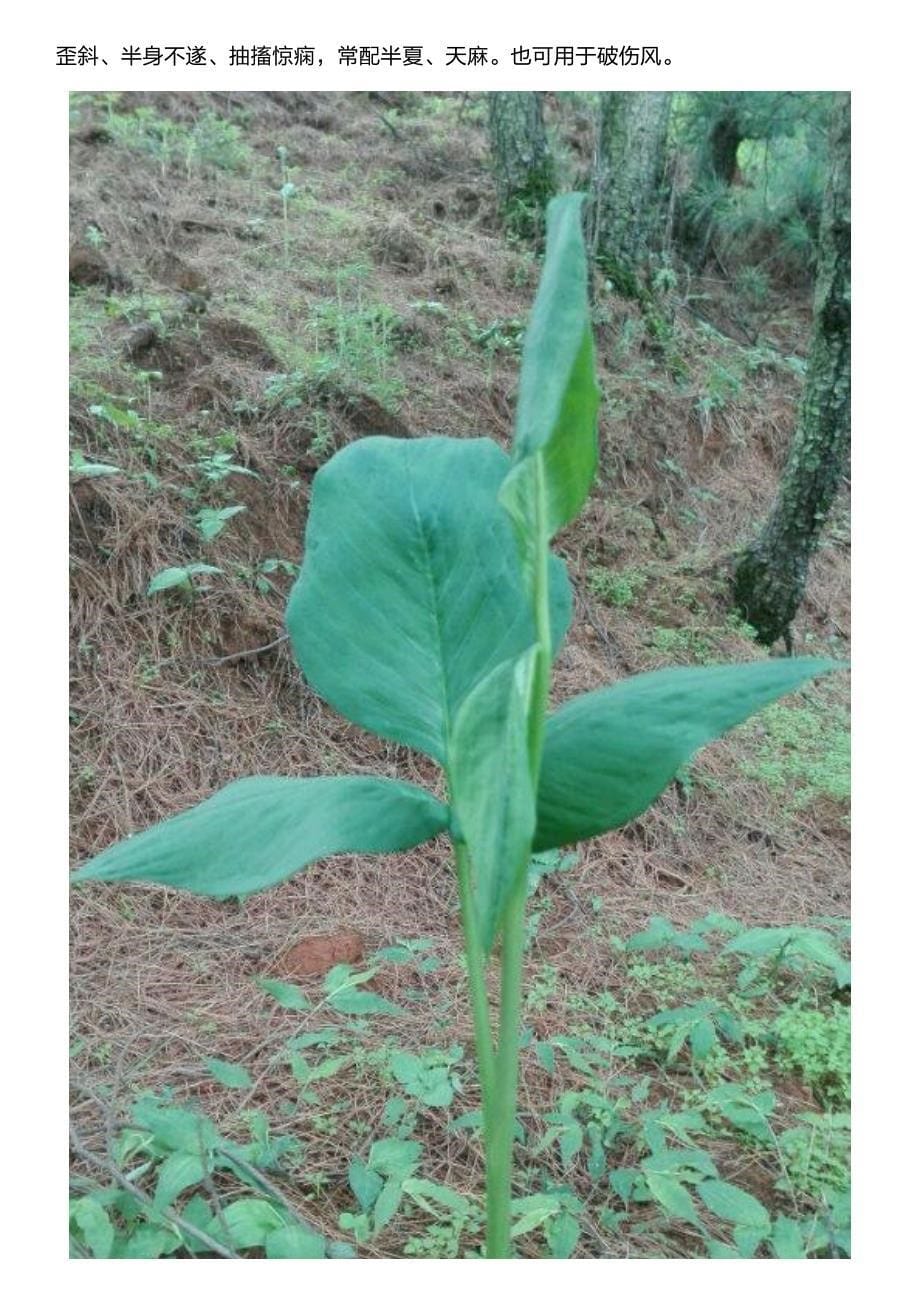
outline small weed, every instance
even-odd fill
[[[230,519],[246,510],[246,506],[238,504],[222,508],[203,508],[198,511],[195,517],[196,526],[202,538],[206,541],[211,542],[221,534]]]
[[[240,171],[247,165],[250,155],[249,147],[242,140],[240,128],[210,111],[203,113],[189,127],[159,115],[153,108],[142,106],[129,113],[109,112],[106,127],[117,145],[148,156],[159,164],[163,176],[171,166],[182,165],[190,178],[196,167],[228,171]]]
[[[648,583],[648,576],[642,571],[636,568],[631,568],[620,571],[613,571],[603,567],[592,567],[588,573],[588,586],[591,592],[606,604],[619,608],[626,608],[633,605],[637,597]]]
[[[658,626],[652,630],[651,645],[655,650],[674,662],[683,664],[694,663],[703,664],[711,661],[717,653],[717,647],[713,634],[697,627],[674,628]]]
[[[794,1006],[781,1013],[773,1023],[771,1038],[778,1068],[796,1073],[810,1087],[821,1102],[831,1106],[847,1105],[850,1100],[850,1011],[848,1006],[832,1005],[829,1011]]]
[[[206,483],[213,484],[221,483],[232,475],[240,475],[258,477],[253,471],[233,460],[233,453],[228,451],[221,451],[208,454],[198,459],[195,464],[199,474]]]
[[[825,702],[819,707],[809,703],[796,706],[771,705],[754,725],[747,725],[747,734],[757,739],[759,752],[755,758],[744,763],[743,772],[777,790],[792,789],[792,806],[801,809],[820,796],[845,803],[850,797],[850,733],[843,707],[829,708]]]

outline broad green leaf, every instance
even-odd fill
[[[308,1011],[311,1007],[310,1003],[299,988],[294,984],[275,979],[264,978],[258,980],[256,984],[273,998],[282,1007],[291,1011]],[[295,1047],[292,1043],[291,1047]]]
[[[221,1084],[229,1088],[251,1088],[253,1083],[249,1072],[241,1065],[218,1058],[209,1057],[204,1060],[206,1066],[216,1080]]]
[[[264,1245],[268,1234],[284,1226],[284,1221],[280,1212],[273,1204],[265,1200],[247,1197],[236,1200],[223,1208],[219,1216],[215,1215],[208,1224],[207,1231],[211,1236],[240,1250]]]
[[[633,1195],[639,1179],[639,1172],[634,1168],[621,1168],[609,1172],[608,1180],[612,1190],[625,1202],[629,1202]]]
[[[352,1233],[359,1244],[366,1244],[371,1239],[371,1232],[369,1216],[365,1213],[355,1214],[343,1211],[339,1216],[338,1224],[341,1229]],[[334,1255],[331,1250],[329,1255]]]
[[[514,522],[527,569],[537,518],[544,518],[547,540],[576,516],[588,495],[597,465],[596,416],[599,398],[594,369],[594,350],[587,293],[587,266],[582,231],[582,195],[570,194],[553,199],[547,210],[547,248],[542,276],[524,341],[511,469],[500,496]]]
[[[181,1151],[170,1153],[160,1165],[156,1190],[154,1194],[154,1207],[158,1210],[169,1208],[175,1198],[186,1189],[201,1182],[210,1171],[212,1163],[203,1159],[202,1155],[192,1152]]]
[[[70,1216],[82,1233],[85,1242],[95,1258],[103,1259],[111,1256],[115,1238],[115,1232],[105,1208],[90,1195],[73,1201],[70,1208]]]
[[[342,990],[329,998],[328,1003],[335,1011],[350,1015],[372,1015],[403,1016],[405,1011],[393,1002],[371,991],[365,991],[351,988]]]
[[[479,682],[459,708],[449,741],[448,764],[453,810],[471,857],[475,913],[480,942],[486,955],[491,950],[509,898],[528,865],[535,824],[535,795],[528,754],[528,718],[536,647],[531,647],[514,661],[505,661]]]
[[[123,473],[118,466],[106,463],[96,463],[87,461],[84,454],[77,449],[71,452],[70,469],[72,474],[79,478],[90,478],[105,477]]]
[[[770,1218],[768,1211],[755,1197],[739,1187],[721,1180],[704,1180],[697,1185],[697,1191],[704,1204],[713,1214],[738,1226],[769,1232]]]
[[[183,1240],[170,1230],[148,1225],[142,1225],[113,1249],[112,1256],[121,1259],[133,1259],[154,1260],[177,1251],[182,1246]],[[200,1248],[200,1241],[193,1241],[193,1247]]]
[[[419,1056],[405,1051],[395,1051],[390,1058],[390,1068],[395,1078],[409,1094],[431,1107],[448,1107],[453,1100],[455,1090],[451,1075],[451,1068],[449,1064],[427,1062]]]
[[[674,1176],[661,1174],[653,1171],[645,1171],[643,1163],[643,1169],[650,1193],[669,1213],[677,1217],[694,1223],[698,1221],[698,1215],[691,1196],[686,1187]]]
[[[559,1140],[560,1155],[564,1166],[569,1166],[582,1148],[584,1139],[584,1132],[581,1124],[573,1120],[560,1131]]]
[[[557,1214],[560,1210],[560,1200],[555,1194],[540,1193],[513,1200],[511,1206],[512,1217],[517,1217],[511,1228],[511,1236],[516,1237],[529,1232],[543,1224],[549,1217]]]
[[[325,1059],[317,1064],[311,1065],[296,1051],[290,1050],[289,1061],[293,1075],[299,1084],[310,1085],[319,1080],[330,1079],[335,1075],[346,1065],[353,1061],[353,1056],[349,1054],[339,1055]]]
[[[247,509],[245,505],[237,505],[220,508],[203,508],[196,513],[196,522],[200,533],[206,541],[210,541],[217,537],[223,530],[228,520]]]
[[[325,1241],[323,1237],[306,1226],[291,1224],[268,1232],[265,1238],[264,1244],[267,1259],[322,1259],[325,1254]]]
[[[532,615],[522,589],[512,527],[496,496],[509,466],[507,455],[489,439],[457,440],[435,437],[408,440],[369,436],[339,451],[318,473],[314,481],[304,563],[290,595],[286,619],[297,661],[310,684],[345,717],[387,738],[417,748],[444,763],[455,713],[478,681],[503,661],[515,658],[536,641]],[[551,591],[555,645],[560,643],[571,617],[571,595],[563,562],[551,558]]]
[[[817,675],[843,666],[829,659],[770,659],[746,664],[669,669],[639,675],[573,699],[548,718],[538,797],[538,818],[534,849],[541,850],[564,845],[597,835],[628,822],[649,806],[698,748],[745,720],[748,716]]]
[[[769,1229],[769,1223],[756,1227],[741,1225],[736,1225],[733,1230],[733,1238],[742,1256],[749,1258],[753,1257],[766,1236]]]
[[[191,577],[200,574],[216,574],[222,572],[219,567],[203,563],[197,563],[184,567],[170,567],[159,572],[151,578],[147,590],[147,595],[152,595],[158,592],[177,587],[189,587]]]
[[[554,1074],[555,1070],[555,1056],[553,1044],[549,1042],[539,1042],[534,1045],[534,1049],[538,1060],[545,1071],[550,1074]]]
[[[580,1237],[580,1227],[577,1218],[567,1211],[563,1211],[550,1222],[546,1229],[546,1236],[547,1244],[554,1259],[569,1259]]]
[[[349,1164],[348,1173],[348,1181],[362,1211],[366,1212],[370,1210],[383,1186],[384,1181],[381,1176],[371,1169],[358,1158],[354,1157]]]
[[[416,1200],[430,1199],[458,1214],[466,1214],[469,1210],[469,1203],[467,1199],[453,1189],[427,1179],[417,1178],[408,1178],[403,1183],[403,1192]]]
[[[775,1097],[771,1091],[762,1091],[754,1095],[748,1095],[742,1086],[729,1082],[710,1091],[706,1101],[717,1108],[730,1123],[764,1144],[773,1142],[773,1132],[767,1119],[775,1107]]]
[[[370,1167],[384,1176],[397,1176],[402,1180],[412,1173],[418,1164],[422,1149],[421,1144],[415,1141],[390,1138],[377,1141],[371,1146],[368,1162]]]
[[[247,894],[276,884],[313,861],[340,853],[381,853],[411,848],[444,830],[449,813],[444,805],[426,792],[405,782],[369,777],[288,778],[260,776],[237,780],[200,804],[114,845],[87,863],[74,875],[77,881],[147,880],[212,896]]]
[[[165,1148],[199,1155],[205,1152],[210,1152],[221,1143],[220,1135],[214,1124],[208,1117],[187,1109],[163,1106],[152,1098],[143,1097],[136,1100],[132,1108],[132,1117],[135,1124],[152,1135],[155,1140]]]
[[[398,1175],[389,1177],[384,1184],[375,1202],[373,1212],[373,1226],[375,1234],[384,1228],[392,1219],[398,1210],[403,1197],[403,1177]]]
[[[784,956],[798,955],[829,968],[837,975],[844,966],[842,957],[832,938],[824,932],[812,928],[790,926],[752,928],[735,937],[725,945],[723,952],[744,954],[755,958],[773,956],[782,952]]]
[[[693,1060],[703,1061],[717,1045],[717,1035],[713,1023],[708,1017],[704,1017],[693,1025],[690,1032],[690,1041]]]
[[[717,1178],[718,1172],[711,1158],[703,1149],[672,1149],[664,1148],[643,1161],[643,1172],[649,1173],[678,1176],[694,1171]]]

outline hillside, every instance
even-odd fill
[[[509,446],[521,339],[540,269],[537,253],[503,233],[493,197],[482,103],[471,97],[276,94],[75,95],[71,112],[71,340],[72,846],[74,862],[248,774],[375,773],[435,784],[434,766],[343,721],[303,683],[284,636],[283,606],[301,558],[312,476],[335,451],[366,434],[489,436]],[[73,1123],[95,1151],[143,1089],[203,1107],[227,1135],[243,1138],[257,1109],[273,1135],[295,1140],[283,1185],[289,1199],[327,1237],[349,1241],[349,1159],[385,1132],[422,1142],[424,1176],[474,1196],[482,1177],[475,1130],[442,1126],[476,1107],[454,885],[439,843],[381,861],[345,855],[248,901],[212,902],[156,887],[88,888],[73,895]],[[525,1128],[535,1136],[521,1196],[562,1180],[582,1202],[581,1256],[703,1256],[699,1228],[607,1183],[600,1197],[592,1164],[545,1144],[562,1093],[611,1086],[614,1058],[588,1041],[619,1032],[638,1052],[615,1059],[632,1101],[622,1123],[640,1127],[642,1108],[706,1109],[701,1094],[726,1083],[773,1092],[777,1130],[843,1106],[840,1064],[811,1076],[775,1019],[819,1012],[825,1041],[836,1034],[845,1003],[821,966],[777,964],[772,984],[746,1005],[745,1059],[723,1047],[678,1069],[651,1017],[677,1004],[713,999],[738,1012],[737,968],[719,947],[734,928],[811,926],[844,937],[849,898],[847,678],[838,674],[784,700],[705,751],[642,819],[584,846],[536,888],[524,1018],[535,1049],[524,1053]],[[682,277],[673,297],[679,372],[664,364],[637,311],[596,281],[594,316],[601,390],[601,473],[587,510],[558,540],[576,591],[575,620],[552,685],[554,702],[644,669],[763,656],[726,599],[732,554],[768,510],[795,422],[808,346],[811,285],[779,274],[755,297],[714,266]],[[848,656],[849,503],[837,501],[794,629],[798,652]],[[774,1156],[711,1123],[718,1170],[779,1214],[804,1217],[827,1193],[813,1171],[784,1192]],[[358,1251],[362,1255],[454,1255],[475,1238],[475,1213],[432,1230],[432,1217],[412,1203]],[[342,961],[372,972],[370,989],[401,1007],[402,1016],[350,1020],[321,1006],[323,973]],[[581,184],[591,165],[591,117],[580,97],[556,96],[548,120],[567,183]],[[403,1054],[450,1080],[444,1105],[405,1085]],[[704,937],[701,946],[651,940],[623,948],[657,916]],[[309,1009],[284,1009],[256,981],[298,981]],[[203,1065],[205,1058],[245,1065],[248,1084],[230,1088]],[[637,1130],[616,1159],[622,1168],[642,1159]],[[612,1129],[612,1118],[582,1114],[584,1136]],[[524,1255],[544,1253],[543,1231],[520,1236]],[[148,593],[153,578],[180,569],[173,585]],[[293,1031],[315,1039],[291,1050]]]

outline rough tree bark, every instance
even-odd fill
[[[555,192],[555,168],[547,140],[543,118],[542,95],[535,92],[494,93],[489,96],[489,128],[492,157],[501,212],[506,225],[517,234],[530,237],[541,230],[545,206]]]
[[[734,576],[734,601],[741,614],[755,629],[760,642],[769,645],[781,636],[791,649],[791,624],[804,594],[810,560],[817,546],[821,530],[838,489],[848,453],[850,434],[850,98],[841,94],[835,106],[830,131],[829,170],[822,208],[813,330],[805,389],[797,426],[772,511],[757,539],[742,552]]]
[[[665,218],[663,183],[665,168],[665,149],[672,93],[611,92],[600,95],[597,155],[594,188],[592,242],[597,263],[622,295],[640,299],[649,286],[649,257],[660,241]]]

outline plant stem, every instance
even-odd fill
[[[476,1050],[480,1079],[484,1130],[490,1109],[494,1081],[495,1059],[485,980],[485,960],[476,930],[469,853],[466,844],[455,843],[455,851],[462,923],[464,935],[469,986]]]
[[[486,1257],[502,1259],[510,1257],[512,1162],[518,1079],[523,954],[524,950],[527,875],[526,861],[518,875],[520,880],[507,909],[502,937],[502,974],[499,1039],[491,1103],[486,1120],[486,1196],[487,1230]]]
[[[486,1164],[487,1258],[505,1259],[511,1256],[511,1201],[514,1133],[519,1069],[522,973],[525,944],[528,858],[524,859],[515,872],[515,888],[507,908],[502,934],[500,1023],[491,1104],[486,1119]],[[542,455],[533,456],[535,514],[532,592],[532,608],[538,648],[532,685],[528,724],[528,758],[534,793],[539,780],[552,655],[548,587],[549,542],[546,512],[546,490]]]

